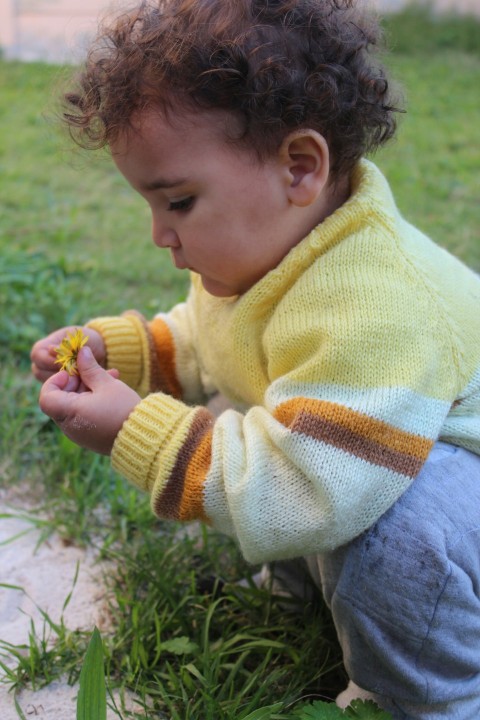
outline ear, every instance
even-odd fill
[[[319,133],[311,129],[301,129],[289,134],[282,143],[280,150],[280,160],[285,172],[288,199],[294,205],[301,207],[309,206],[318,199],[328,183],[330,166],[328,145],[324,137]]]

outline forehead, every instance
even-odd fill
[[[152,108],[135,114],[131,120],[130,126],[120,134],[110,147],[115,160],[129,154],[151,155],[160,152],[166,159],[170,155],[190,155],[205,152],[213,147],[216,151],[232,148],[232,140],[236,131],[238,137],[238,122],[228,113],[221,111],[202,111],[198,112],[173,110],[166,114]]]

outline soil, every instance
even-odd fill
[[[66,545],[62,538],[55,534],[39,544],[40,532],[27,517],[28,513],[23,503],[16,502],[11,491],[0,491],[0,640],[17,645],[28,644],[33,622],[37,636],[42,637],[44,622],[41,611],[47,612],[52,621],[58,623],[62,615],[66,626],[71,630],[82,629],[91,632],[96,625],[101,632],[108,630],[109,618],[106,586],[103,579],[109,567],[99,564],[93,550]],[[52,720],[75,720],[77,686],[70,687],[65,678],[36,691],[24,690],[17,694],[17,701],[27,719]],[[13,693],[8,690],[7,684],[0,683],[0,720],[18,720]],[[0,661],[15,666],[7,659],[0,650]],[[113,720],[119,716],[110,710],[107,719]],[[131,708],[134,700],[128,698],[126,705]],[[71,592],[71,599],[64,610],[64,605]],[[51,633],[47,625],[47,635]],[[18,487],[15,493],[18,500]]]

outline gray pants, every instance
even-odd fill
[[[309,573],[322,592],[333,617],[348,674],[355,684],[371,693],[374,700],[397,720],[480,720],[480,457],[454,446],[437,443],[418,478],[390,510],[371,528],[353,541],[331,553],[305,558]],[[280,582],[298,594],[302,586],[298,561],[277,564],[276,569]]]

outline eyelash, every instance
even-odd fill
[[[176,201],[169,201],[168,211],[176,211],[185,212],[191,209],[194,201],[194,196],[189,196]]]

